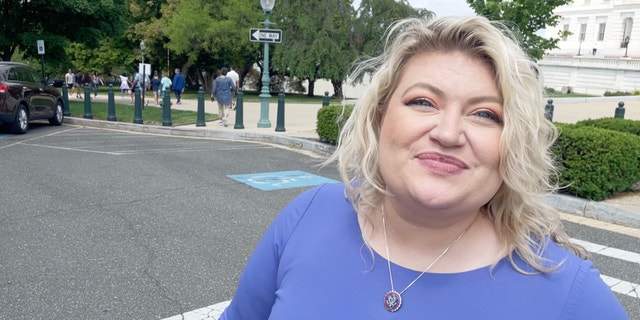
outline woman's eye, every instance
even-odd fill
[[[430,100],[422,98],[418,99],[415,99],[411,100],[406,104],[409,106],[418,106],[431,107],[435,107],[435,106]]]
[[[481,110],[476,112],[472,115],[474,115],[481,118],[486,119],[493,121],[497,123],[501,123],[503,121],[502,120],[498,115],[491,111],[487,110]]]

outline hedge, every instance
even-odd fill
[[[560,184],[565,187],[564,192],[583,198],[599,201],[603,200],[618,192],[628,191],[633,184],[640,180],[640,136],[633,135],[628,133],[588,126],[576,125],[560,125],[561,133],[553,149],[561,169]]]
[[[343,106],[339,105],[329,105],[318,110],[317,115],[317,131],[320,141],[332,144],[337,144],[340,130],[350,115],[353,109],[352,105]]]

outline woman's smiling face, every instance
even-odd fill
[[[458,51],[425,53],[416,55],[409,60],[399,75],[398,84],[391,96],[382,120],[379,145],[379,165],[387,189],[406,206],[420,211],[427,209],[463,211],[476,210],[488,202],[496,193],[502,182],[499,172],[499,148],[503,116],[502,99],[492,70],[486,62]]]

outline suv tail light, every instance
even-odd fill
[[[0,93],[6,93],[8,89],[8,86],[4,84],[0,84]]]

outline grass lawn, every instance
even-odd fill
[[[193,111],[171,109],[171,118],[173,126],[191,124],[197,122],[197,112]],[[149,106],[142,109],[142,117],[144,124],[162,126],[162,107]],[[115,103],[115,111],[116,121],[121,122],[133,123],[134,115],[134,105],[121,104]],[[107,120],[108,114],[108,106],[106,102],[91,102],[91,112],[93,119],[100,120]],[[72,117],[84,118],[84,102],[69,99],[69,112]],[[218,114],[205,113],[205,121],[212,121],[218,118]]]

